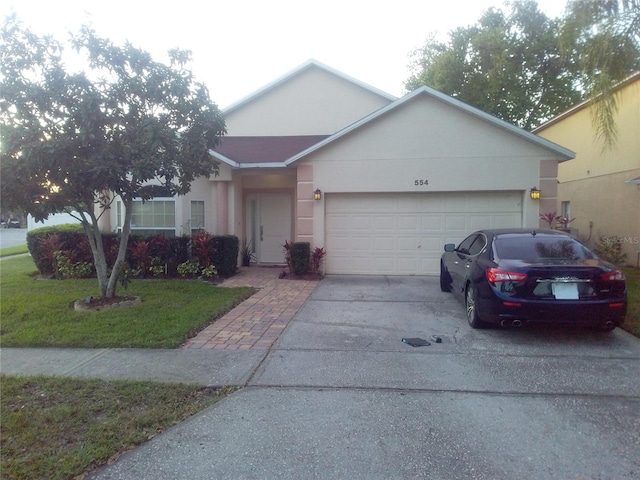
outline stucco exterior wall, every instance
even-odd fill
[[[602,143],[595,138],[591,110],[586,106],[568,112],[536,132],[540,136],[563,145],[576,152],[576,159],[558,165],[558,200],[553,209],[561,213],[562,202],[570,202],[570,215],[576,219],[570,225],[578,231],[579,238],[592,246],[596,245],[601,236],[622,238],[622,250],[627,254],[627,262],[635,266],[640,248],[640,186],[624,183],[640,176],[640,77],[616,92],[618,111],[615,118],[618,131],[617,141],[614,149],[603,151]]]
[[[554,182],[547,188],[549,195],[555,195],[555,170],[558,160],[548,150],[479,119],[461,110],[454,109],[435,99],[426,96],[399,108],[325,147],[302,161],[301,165],[313,165],[313,189],[319,188],[323,193],[372,192],[448,192],[471,191],[522,191],[523,226],[539,226],[539,202],[529,198],[529,189],[539,185],[542,173]],[[315,244],[322,245],[324,230],[324,202],[314,202],[313,236]]]
[[[331,134],[352,123],[366,115],[388,104],[391,100],[324,70],[312,66],[272,89],[250,101],[241,108],[224,112],[229,136],[303,135]]]

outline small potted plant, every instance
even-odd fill
[[[571,219],[568,217],[558,216],[557,219],[559,226],[556,228],[559,230],[570,232],[571,230],[568,225],[576,218],[571,218]]]
[[[542,214],[539,215],[540,220],[542,220],[548,223],[550,229],[554,229],[554,222],[559,218],[556,211],[552,212],[549,212]]]
[[[240,251],[242,266],[246,267],[250,266],[250,262],[255,261],[255,256],[252,250],[251,245],[251,241],[244,240],[242,247]]]

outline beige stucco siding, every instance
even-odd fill
[[[388,104],[390,100],[334,74],[318,68],[311,67],[245,104],[241,108],[225,113],[228,135],[237,136],[269,136],[331,134],[354,122],[368,114]]]
[[[556,170],[547,165],[558,160],[549,150],[483,120],[465,111],[452,108],[438,100],[425,96],[397,108],[328,145],[298,163],[313,165],[313,187],[322,190],[326,197],[346,193],[420,193],[453,192],[459,194],[461,200],[466,198],[465,192],[476,194],[486,192],[497,197],[503,192],[516,193],[518,220],[510,220],[509,226],[539,226],[539,203],[528,196],[530,188],[538,185],[542,174]],[[326,205],[324,201],[314,202],[313,244],[322,247],[326,233]],[[423,270],[431,272],[432,264]]]
[[[314,185],[325,192],[401,192],[527,190],[537,185],[540,175],[540,159],[553,157],[547,150],[480,120],[465,112],[448,107],[436,100],[424,98],[397,109],[331,144],[305,160],[314,164]],[[428,180],[428,185],[420,185],[420,180]],[[537,211],[531,219],[537,220]]]
[[[538,131],[539,136],[563,145],[577,153],[575,160],[559,164],[558,176],[558,202],[552,209],[561,212],[562,202],[570,202],[570,215],[575,218],[571,226],[578,231],[579,238],[595,247],[601,237],[619,237],[622,241],[622,249],[627,255],[627,262],[635,265],[640,247],[640,186],[624,183],[640,176],[640,78],[617,90],[616,97],[618,109],[615,119],[618,132],[615,148],[604,151],[601,142],[595,138],[592,120],[592,112],[588,106],[578,108],[563,115]]]

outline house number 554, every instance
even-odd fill
[[[424,179],[426,180],[415,180],[415,186],[425,186],[429,184],[428,180]]]

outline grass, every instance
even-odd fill
[[[66,479],[80,476],[154,436],[168,427],[214,403],[234,388],[214,389],[190,385],[153,382],[88,380],[45,377],[10,377],[2,375],[0,379],[0,450],[0,471],[3,479]],[[165,280],[135,280],[126,291],[119,289],[119,294],[142,296],[143,303],[132,307],[90,312],[75,312],[72,307],[74,301],[97,293],[96,279],[58,281],[38,279],[34,274],[36,269],[30,256],[21,256],[0,261],[0,315],[1,319],[0,342],[3,347],[133,347],[166,348],[176,347],[251,294],[252,288],[223,288],[200,281]]]
[[[229,388],[217,389],[181,384],[168,384],[148,382],[83,380],[66,378],[0,376],[2,395],[0,402],[0,417],[1,421],[0,442],[1,449],[0,470],[4,479],[71,479],[106,463],[112,458],[153,437],[166,428],[211,405],[234,389]]]
[[[26,244],[24,245],[9,247],[4,248],[0,249],[0,258],[5,257],[22,254],[28,253],[28,248]]]
[[[250,295],[253,291],[249,287],[223,288],[201,281],[173,280],[134,280],[126,290],[120,289],[119,294],[141,296],[142,303],[136,306],[97,311],[78,312],[73,309],[73,303],[90,295],[98,296],[96,279],[63,280],[45,280],[34,277],[35,267],[30,256],[4,259],[0,265],[1,318],[0,343],[3,347],[70,347],[97,348],[107,347],[150,348],[175,348]]]

